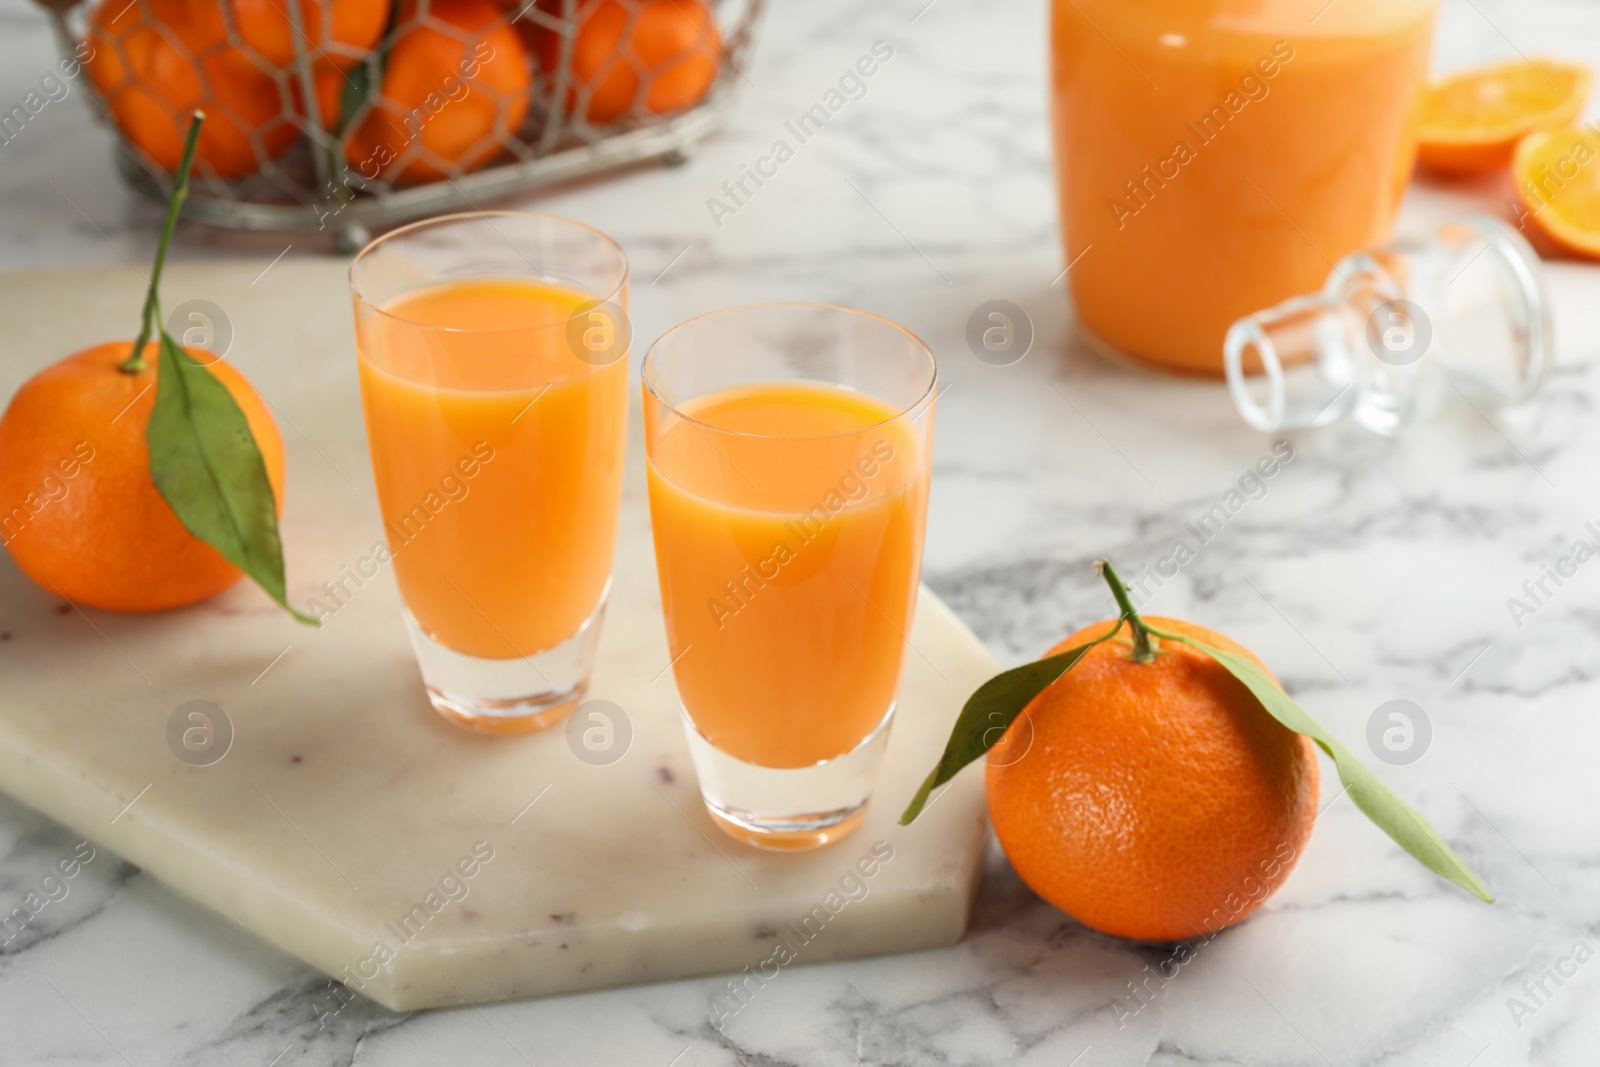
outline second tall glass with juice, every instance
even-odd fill
[[[665,614],[675,651],[677,684],[688,714],[711,745],[743,761],[769,767],[805,767],[847,753],[879,726],[895,698],[916,589],[927,501],[926,415],[919,421],[898,420],[895,408],[859,392],[813,383],[787,382],[729,388],[700,397],[678,417],[647,403],[650,495]]]

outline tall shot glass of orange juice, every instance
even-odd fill
[[[930,351],[904,328],[870,314],[824,305],[768,304],[719,311],[681,324],[652,345],[644,366],[644,417],[652,526],[669,646],[689,747],[712,820],[737,839],[765,848],[804,850],[847,835],[863,818],[892,719],[919,580],[931,461],[935,368]]]
[[[582,698],[587,685],[609,585],[620,501],[627,407],[627,262],[619,247],[600,232],[573,221],[530,213],[490,212],[441,217],[390,232],[360,252],[351,269],[363,406],[382,519],[410,635],[428,697],[439,713],[458,725],[489,733],[522,733],[553,723]]]

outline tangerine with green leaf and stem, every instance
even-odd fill
[[[184,198],[204,115],[193,114],[144,299],[137,339],[95,345],[51,365],[22,385],[0,418],[0,535],[17,566],[39,586],[71,602],[115,611],[150,612],[191,604],[215,595],[247,573],[286,609],[283,560],[278,528],[285,469],[282,440],[263,400],[237,370],[208,351],[182,348],[162,327],[158,286]]]
[[[988,809],[1000,844],[1020,877],[1040,896],[1086,925],[1103,932],[1139,940],[1168,941],[1203,936],[1245,918],[1285,881],[1303,849],[1317,814],[1319,783],[1316,747],[1332,758],[1343,787],[1359,809],[1423,865],[1485,900],[1493,900],[1481,882],[1420,814],[1403,802],[1293,700],[1251,652],[1222,635],[1182,620],[1140,617],[1115,570],[1102,559],[1096,563],[1118,604],[1119,617],[1087,627],[1055,647],[1042,659],[991,678],[967,700],[938,766],[929,775],[900,821],[914,821],[935,788],[993,749],[986,771]]]

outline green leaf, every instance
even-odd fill
[[[983,755],[1002,738],[1009,727],[1031,701],[1073,667],[1090,649],[1114,636],[1121,628],[1123,619],[1119,618],[1115,626],[1104,635],[1088,643],[998,674],[981,685],[966,701],[939,763],[926,778],[899,821],[901,825],[909,825],[922,811],[933,789],[950,780],[963,768]]]
[[[336,137],[342,136],[349,122],[363,108],[372,92],[372,87],[376,84],[371,67],[367,62],[361,62],[346,72],[339,102],[339,115],[322,116],[323,125]]]
[[[1163,639],[1184,643],[1211,656],[1249,689],[1267,712],[1288,729],[1314,740],[1334,761],[1338,775],[1355,804],[1369,819],[1424,866],[1490,904],[1494,899],[1479,879],[1422,815],[1389,790],[1377,777],[1304,710],[1262,669],[1250,661],[1181,635],[1170,634],[1150,626],[1150,631]]]
[[[264,462],[244,414],[225,386],[163,331],[159,335],[159,366],[156,395],[146,431],[151,473],[158,489],[190,534],[206,542],[257,583],[299,621],[315,625],[315,621],[294,610],[286,601],[284,567],[273,492]]]
[[[342,137],[349,129],[353,120],[363,115],[378,94],[387,71],[395,39],[396,16],[392,12],[389,21],[377,44],[366,58],[346,71],[339,104],[340,112],[335,121],[323,115],[323,125],[337,137]]]

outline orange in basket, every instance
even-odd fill
[[[581,109],[588,122],[601,125],[640,108],[656,114],[675,112],[699,103],[714,82],[722,59],[721,37],[710,9],[699,0],[645,0],[633,4],[617,0],[591,0],[577,8],[578,32],[572,47],[572,85],[565,105],[570,114]],[[546,29],[539,34],[539,60],[542,71],[554,72],[561,61],[562,34]],[[547,2],[543,7],[558,14],[559,6]]]
[[[509,16],[492,0],[432,0],[427,18],[403,30],[393,43],[373,109],[361,122],[346,147],[346,162],[363,177],[414,181],[434,179],[475,169],[499,155],[522,121],[528,107],[532,81],[530,58],[521,38],[508,22]]]
[[[109,113],[126,139],[168,174],[177,168],[191,111],[199,107],[207,113],[196,156],[202,169],[219,178],[239,178],[257,171],[262,160],[281,156],[300,135],[286,111],[285,93],[272,76],[242,61],[236,52],[212,50],[199,57],[186,45],[192,24],[185,21],[183,0],[150,0],[148,7],[125,0],[102,0],[89,15],[88,40],[95,50],[85,64],[90,80],[106,100]]]
[[[349,68],[367,56],[378,43],[389,20],[389,0],[299,0],[300,31],[294,28],[287,0],[153,0],[158,16],[195,55],[202,56],[225,49],[235,60],[262,72],[293,71],[299,54],[306,54],[317,68]]]
[[[1431,84],[1421,102],[1419,158],[1426,167],[1443,173],[1474,174],[1506,166],[1519,140],[1532,131],[1566,125],[1574,120],[1588,98],[1593,76],[1588,65],[1548,58],[1519,60],[1457,73]]]
[[[226,0],[243,44],[256,51],[267,63],[276,68],[291,68],[297,54],[296,44],[317,62],[347,68],[364,58],[379,41],[386,26],[390,10],[389,0],[299,0],[302,33],[296,32],[288,10],[289,0]],[[198,13],[202,9],[215,18],[220,14],[219,0],[188,0]]]

